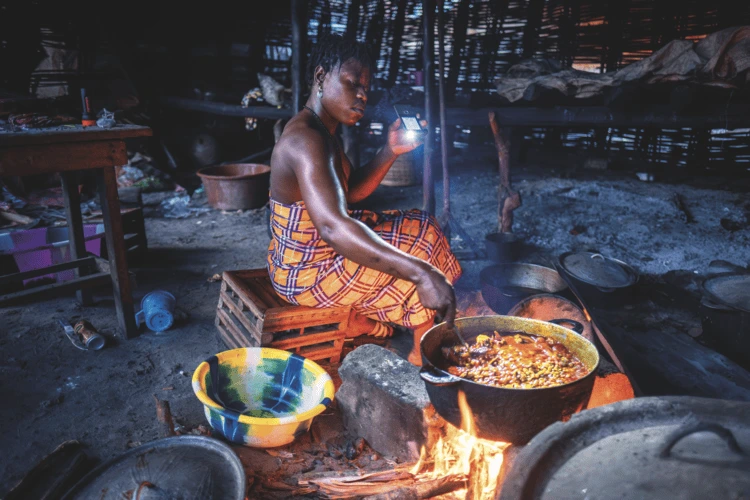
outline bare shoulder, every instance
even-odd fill
[[[275,146],[272,161],[274,160],[293,167],[304,165],[314,164],[320,161],[324,161],[329,153],[325,137],[321,131],[313,127],[303,117],[295,117],[286,126],[278,142]]]

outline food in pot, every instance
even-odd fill
[[[499,333],[495,331],[488,335],[480,334],[472,345],[459,345],[443,348],[443,354],[452,364],[447,371],[452,374],[478,383],[505,388],[537,388],[561,385],[574,381],[586,375],[588,370],[584,363],[569,351],[565,345],[551,338],[517,332],[509,332]]]

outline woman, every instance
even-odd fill
[[[434,217],[418,210],[375,212],[348,209],[348,203],[360,202],[375,190],[397,157],[419,146],[422,140],[407,137],[398,120],[389,127],[387,143],[366,166],[353,170],[334,133],[340,123],[351,127],[364,115],[373,66],[364,44],[331,34],[315,46],[310,58],[311,94],[304,108],[287,123],[271,157],[271,227],[273,235],[269,248],[268,268],[276,292],[290,303],[314,307],[350,305],[359,314],[350,326],[350,334],[392,335],[391,322],[414,330],[414,346],[408,358],[411,362],[420,366],[419,339],[433,324],[436,311],[449,323],[455,318],[455,296],[452,284],[460,277],[461,269]]]

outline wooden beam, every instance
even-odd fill
[[[305,90],[305,52],[307,33],[307,2],[300,0],[292,0],[292,60],[291,64],[292,80],[292,115],[297,113],[301,109],[304,102],[303,97]]]
[[[113,167],[119,165],[125,165],[128,161],[125,142],[121,140],[97,141],[86,143],[71,143],[41,144],[34,146],[28,145],[4,148],[0,154],[0,176],[26,175],[30,172],[39,174],[79,170],[96,161],[98,165]]]
[[[68,235],[70,255],[70,259],[75,261],[81,259],[87,254],[85,246],[82,217],[80,205],[80,198],[77,172],[63,172],[60,174],[62,185],[62,189],[66,213]],[[92,297],[89,290],[81,289],[76,292],[77,298],[81,305],[87,306],[92,304]],[[83,265],[75,267],[75,277],[85,276],[90,273],[90,269],[88,265]]]
[[[389,89],[395,85],[400,67],[400,50],[403,38],[403,33],[405,26],[405,20],[407,0],[398,0],[397,11],[393,26],[390,64],[388,77],[386,85]]]
[[[345,31],[347,37],[356,38],[357,30],[359,22],[360,16],[361,0],[350,0],[350,2],[347,17],[347,22],[346,33]]]
[[[522,58],[531,58],[535,55],[539,32],[541,25],[545,2],[545,0],[529,0],[527,7],[527,20],[523,31],[522,44]]]
[[[435,0],[422,0],[423,10],[423,77],[425,101],[425,118],[428,122],[429,132],[423,146],[423,210],[433,215],[435,214],[435,194],[434,175],[432,165],[435,125],[434,100],[434,34]]]
[[[98,194],[104,221],[106,242],[109,262],[111,270],[111,279],[116,310],[121,333],[126,339],[134,337],[137,333],[131,288],[127,266],[127,256],[124,241],[116,179],[113,167],[107,167],[96,170]]]
[[[458,7],[453,30],[453,41],[448,74],[445,84],[446,90],[446,94],[450,96],[455,96],[456,92],[457,84],[462,62],[462,51],[465,49],[469,15],[470,0],[462,0]],[[450,98],[451,102],[455,99]]]
[[[102,273],[97,273],[67,281],[32,288],[0,296],[0,304],[8,304],[20,301],[26,298],[59,295],[65,292],[73,290],[77,290],[83,287],[94,287],[104,285],[110,283],[110,279],[109,275]]]
[[[87,257],[78,259],[37,269],[0,276],[0,285],[14,282],[18,282],[35,277],[58,272],[83,266],[91,266],[94,262],[94,257]]]

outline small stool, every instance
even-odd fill
[[[255,347],[269,347],[292,351],[311,360],[329,359],[331,363],[339,363],[351,311],[351,307],[313,308],[289,304],[277,295],[272,286],[267,269],[223,271],[222,282],[215,323],[220,338],[228,348]]]

